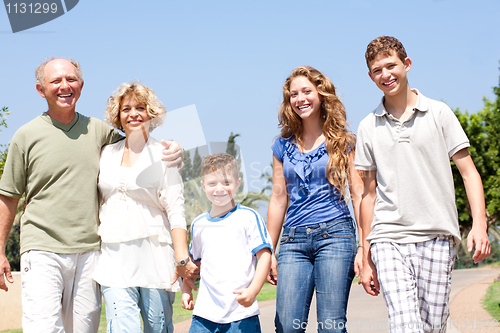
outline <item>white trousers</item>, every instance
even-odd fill
[[[91,277],[93,273],[98,251],[76,254],[59,254],[42,251],[29,251],[22,254],[21,261],[23,319],[23,333],[74,333],[96,333],[99,326],[101,307],[100,287]]]

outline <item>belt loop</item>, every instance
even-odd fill
[[[319,224],[320,226],[320,232],[321,234],[325,234],[327,230],[326,223],[324,222]]]
[[[296,227],[290,227],[289,238],[289,239],[293,239],[294,237]]]

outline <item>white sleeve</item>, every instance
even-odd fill
[[[269,234],[265,225],[261,217],[258,213],[254,211],[249,209],[248,213],[249,215],[249,220],[247,226],[247,235],[248,239],[249,247],[254,255],[259,251],[264,248],[268,248],[272,251],[272,243]]]
[[[439,115],[439,119],[448,153],[450,159],[456,152],[462,149],[470,146],[469,141],[466,134],[461,125],[458,119],[454,113],[446,104],[442,103],[443,107]]]
[[[165,166],[166,162],[162,162],[164,165],[164,175],[162,185],[159,196],[161,205],[166,211],[171,228],[172,229],[176,228],[187,229],[184,207],[184,199],[183,195],[184,187],[181,175],[176,166],[169,168]]]

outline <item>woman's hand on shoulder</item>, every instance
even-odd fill
[[[168,162],[167,167],[176,167],[180,170],[182,170],[184,166],[183,160],[184,152],[180,144],[175,141],[169,141],[161,140],[161,144],[163,145],[162,156],[161,160]]]

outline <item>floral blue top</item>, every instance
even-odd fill
[[[350,217],[350,213],[346,202],[341,197],[339,192],[328,180],[326,176],[327,165],[329,158],[327,150],[324,142],[317,148],[309,152],[301,153],[297,145],[293,142],[293,138],[284,139],[286,138],[278,137],[271,147],[275,156],[283,165],[284,176],[286,181],[288,194],[290,203],[286,215],[286,220],[284,226],[289,226],[300,227],[330,221],[339,218]]]

